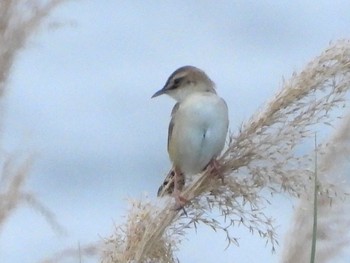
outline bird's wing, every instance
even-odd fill
[[[172,135],[173,130],[175,122],[174,121],[175,115],[180,105],[180,103],[176,103],[172,110],[171,115],[171,120],[169,124],[168,131],[168,149],[169,151],[169,146]]]

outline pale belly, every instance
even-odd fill
[[[202,171],[212,159],[219,155],[225,144],[228,127],[228,116],[226,104],[221,98],[215,95],[207,95],[203,96],[197,96],[190,98],[182,103],[176,113],[174,126],[172,136],[174,139],[169,148],[169,154],[173,164],[186,174],[196,174]]]

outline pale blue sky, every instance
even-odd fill
[[[350,37],[350,1],[100,1],[74,1],[64,4],[53,13],[49,20],[63,22],[64,26],[56,30],[43,29],[29,41],[26,49],[18,56],[10,80],[10,87],[5,104],[4,136],[3,141],[8,152],[35,153],[36,158],[27,187],[36,193],[38,198],[56,214],[58,220],[67,230],[68,236],[57,236],[39,215],[30,208],[22,208],[15,213],[3,229],[0,241],[0,262],[35,262],[63,248],[91,242],[110,235],[116,223],[124,221],[128,197],[139,197],[146,192],[153,198],[170,164],[166,153],[167,129],[170,111],[174,103],[170,98],[150,99],[151,95],[163,86],[169,74],[177,68],[189,64],[204,69],[215,82],[220,95],[225,98],[230,110],[231,131],[235,129],[280,88],[282,76],[289,77],[294,70],[302,69],[306,63],[328,46],[330,41]],[[278,255],[271,255],[263,240],[253,237],[246,231],[235,229],[242,245],[223,251],[226,245],[223,235],[218,235],[207,229],[201,229],[198,234],[191,232],[178,254],[181,262],[224,262],[277,262]],[[282,236],[287,226],[292,200],[279,200],[266,212],[278,218],[279,231]]]

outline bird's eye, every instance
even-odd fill
[[[183,79],[181,76],[180,78],[178,78],[174,79],[173,84],[174,88],[178,87],[181,82]]]

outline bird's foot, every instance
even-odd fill
[[[179,211],[179,210],[183,210],[184,213],[187,217],[187,213],[184,207],[185,207],[185,206],[189,201],[189,200],[182,196],[180,192],[181,191],[175,191],[174,194],[175,201],[175,205],[174,210]]]
[[[221,169],[219,161],[215,159],[213,159],[209,162],[208,166],[209,172],[211,176],[216,177],[222,180],[223,184],[224,182],[224,177],[222,173],[220,173],[220,167]]]

